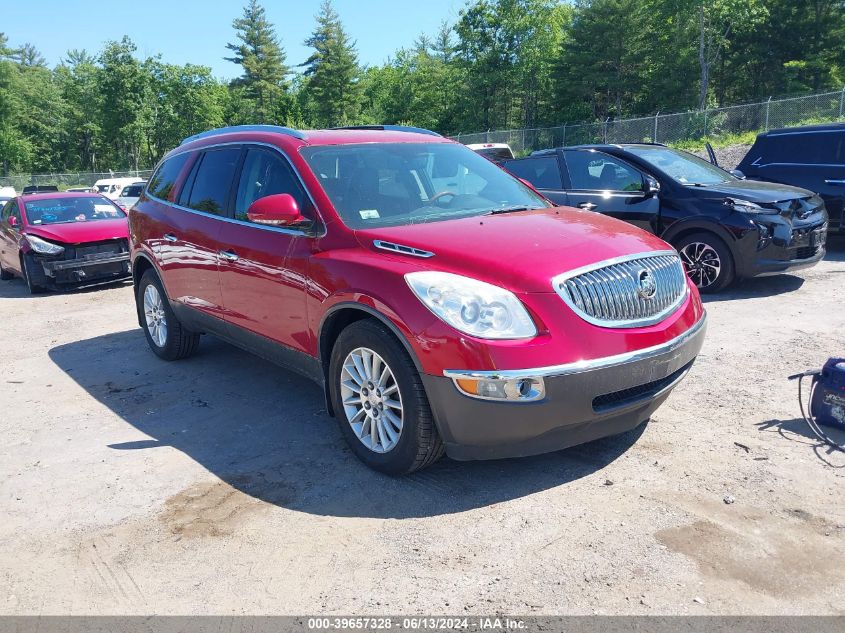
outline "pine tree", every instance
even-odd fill
[[[224,58],[243,67],[243,75],[233,82],[234,87],[244,87],[244,95],[254,103],[253,111],[254,123],[275,122],[285,110],[282,101],[286,101],[287,84],[285,78],[290,71],[285,62],[285,53],[279,42],[272,24],[268,21],[264,7],[255,0],[250,0],[243,10],[243,16],[233,21],[238,43],[229,43],[226,47],[233,52],[233,56]]]
[[[350,40],[330,0],[324,0],[321,6],[320,13],[316,16],[317,26],[313,34],[305,41],[305,45],[314,48],[314,52],[302,66],[306,67],[304,73],[308,79],[306,86],[315,116],[320,125],[333,126],[344,125],[354,122],[357,118],[360,110],[361,94],[359,82],[360,74],[354,42]]]

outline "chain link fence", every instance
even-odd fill
[[[78,187],[92,187],[97,180],[112,178],[133,177],[147,179],[152,175],[152,170],[131,170],[129,171],[96,173],[92,172],[83,172],[55,174],[27,174],[13,175],[6,177],[0,177],[0,187],[12,186],[18,193],[27,185],[55,185],[61,190]]]
[[[464,144],[483,143],[508,143],[516,153],[526,153],[534,150],[571,145],[600,143],[655,142],[670,144],[701,141],[702,148],[706,138],[819,122],[845,121],[845,88],[839,91],[763,101],[756,103],[671,114],[656,114],[652,116],[599,122],[567,123],[557,127],[490,131],[457,135],[452,138]]]

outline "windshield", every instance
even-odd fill
[[[664,147],[654,146],[656,147],[629,147],[628,151],[661,170],[678,182],[685,185],[707,185],[720,184],[736,180],[731,174],[694,155]]]
[[[44,225],[102,220],[125,220],[126,216],[121,209],[103,197],[68,197],[29,201],[25,202],[25,211],[28,222],[32,225]]]
[[[414,224],[484,214],[500,210],[544,208],[550,206],[546,201],[520,182],[489,161],[462,145],[447,143],[373,143],[306,147],[300,152],[319,180],[329,198],[346,225],[353,229]]]

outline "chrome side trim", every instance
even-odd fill
[[[706,312],[699,321],[688,330],[670,341],[651,347],[612,356],[574,362],[560,365],[529,369],[480,371],[468,370],[444,370],[443,375],[452,379],[465,378],[478,378],[508,380],[522,378],[548,378],[592,371],[641,361],[673,351],[684,345],[690,340],[699,335],[703,335],[706,330],[707,317]]]
[[[373,245],[379,249],[417,257],[424,258],[430,258],[434,256],[433,252],[382,240],[374,240]]]

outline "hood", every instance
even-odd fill
[[[790,200],[812,197],[814,194],[806,189],[782,184],[749,180],[738,180],[716,185],[709,185],[700,188],[690,187],[690,189],[699,191],[702,196],[710,197],[714,194],[721,196],[741,199],[753,202],[757,204],[770,204]]]
[[[426,259],[400,254],[393,255],[427,269],[448,271],[488,282],[516,292],[552,292],[551,279],[558,274],[607,259],[644,252],[672,249],[658,238],[627,223],[592,212],[563,207],[483,216],[418,224],[355,231],[363,248],[373,249],[373,240],[381,240],[432,252],[435,256]]]
[[[24,232],[55,242],[67,244],[77,244],[123,238],[128,239],[128,219],[103,220],[80,222],[60,223],[48,225],[28,225]]]

